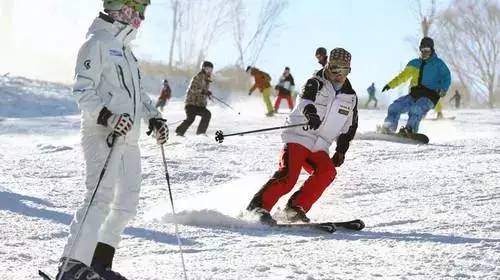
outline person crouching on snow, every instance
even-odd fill
[[[258,215],[261,222],[268,224],[277,224],[269,213],[279,198],[293,190],[303,167],[310,175],[298,191],[291,196],[285,208],[287,219],[291,222],[301,221],[306,223],[310,221],[306,214],[328,186],[332,183],[336,175],[336,168],[342,165],[350,142],[356,133],[358,121],[357,102],[357,96],[346,77],[350,72],[351,53],[341,48],[336,48],[331,51],[329,60],[325,67],[308,80],[298,101],[297,105],[287,119],[287,125],[307,123],[307,126],[290,128],[281,133],[284,145],[278,170],[273,176],[254,196],[246,209]],[[336,140],[336,151],[331,159],[329,155],[329,147]]]
[[[121,235],[126,225],[136,214],[141,182],[140,153],[138,143],[141,119],[147,120],[154,129],[158,144],[164,144],[168,137],[168,127],[148,95],[141,90],[141,76],[137,61],[130,48],[130,42],[134,39],[150,0],[104,0],[104,11],[94,21],[89,30],[86,41],[80,49],[77,60],[75,82],[73,89],[73,94],[80,108],[82,117],[81,127],[82,147],[86,168],[86,190],[85,198],[71,222],[69,238],[65,247],[58,274],[56,279],[87,279],[106,280],[116,279],[123,280],[127,278],[111,270],[115,251],[121,239]]]
[[[451,74],[446,64],[437,55],[434,48],[434,42],[430,37],[424,37],[421,41],[419,47],[421,55],[417,58],[410,61],[402,72],[387,84],[383,88],[382,92],[392,89],[396,87],[410,79],[410,93],[397,99],[390,105],[383,126],[379,128],[382,133],[395,133],[397,128],[401,113],[408,113],[408,120],[405,126],[400,129],[399,133],[405,136],[409,136],[413,133],[418,133],[420,122],[430,109],[434,108],[438,103],[441,98],[445,96],[449,88],[451,81]]]
[[[192,78],[187,93],[185,101],[185,106],[186,118],[177,128],[175,133],[179,136],[184,136],[185,133],[194,121],[196,116],[200,116],[201,120],[197,129],[196,135],[205,135],[208,128],[211,117],[211,112],[206,108],[208,99],[210,99],[212,95],[211,91],[208,89],[211,82],[211,77],[214,66],[210,61],[203,61],[200,72]]]

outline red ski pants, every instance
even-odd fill
[[[292,109],[293,109],[293,101],[291,96],[289,95],[283,95],[279,94],[276,100],[274,105],[274,109],[277,111],[279,109],[280,105],[282,99],[286,99],[288,103],[289,108]]]
[[[274,175],[261,189],[254,198],[255,202],[263,208],[270,211],[280,198],[291,191],[295,185],[299,177],[302,168],[304,168],[310,175],[299,190],[292,195],[287,205],[292,207],[299,206],[303,208],[306,212],[310,210],[313,204],[317,201],[324,191],[333,181],[336,175],[336,169],[329,156],[326,152],[322,151],[313,153],[303,146],[299,144],[291,143],[287,143],[281,153],[281,157],[279,169]]]

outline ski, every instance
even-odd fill
[[[303,223],[295,224],[279,223],[275,225],[270,226],[273,227],[282,228],[299,229],[305,229],[303,228],[322,231],[330,233],[334,233],[336,231],[336,227],[334,223],[329,222],[326,222],[322,223]]]
[[[38,272],[41,277],[45,280],[52,280],[52,278],[42,271],[40,269]]]
[[[333,233],[339,228],[358,231],[362,230],[365,226],[364,222],[359,219],[354,220],[342,222],[330,222],[308,223],[301,223],[295,224],[279,223],[271,227],[286,228],[306,228],[323,231],[329,233]]]

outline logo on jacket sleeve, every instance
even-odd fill
[[[112,56],[123,57],[123,54],[121,50],[111,49],[110,48],[109,53]]]
[[[85,60],[83,64],[84,64],[85,69],[88,70],[91,68],[91,60]]]

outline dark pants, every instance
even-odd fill
[[[191,105],[186,105],[185,110],[187,118],[178,126],[176,130],[176,134],[183,136],[187,130],[191,125],[194,121],[196,116],[201,116],[201,120],[197,130],[197,134],[205,134],[209,125],[211,117],[211,112],[204,107],[197,106]]]

